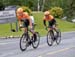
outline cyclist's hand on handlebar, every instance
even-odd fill
[[[18,26],[21,28],[24,26],[21,24]]]
[[[19,26],[19,30],[22,31],[21,28],[23,28],[23,25],[21,23]]]

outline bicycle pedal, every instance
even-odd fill
[[[29,41],[28,44],[31,45],[32,41]]]
[[[29,42],[25,45],[28,47],[31,45]]]
[[[53,40],[54,42],[56,39],[56,37],[54,37]]]

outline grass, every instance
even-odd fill
[[[37,25],[35,29],[35,30],[39,32],[41,36],[46,35],[47,31],[44,29],[43,22],[43,13],[41,12],[37,12],[39,13],[33,13],[34,19],[35,17],[35,22]],[[10,24],[0,24],[0,36],[8,36],[15,35],[13,36],[20,35],[24,32],[20,31],[16,32],[11,32],[10,29]],[[73,23],[65,21],[58,19],[56,19],[58,24],[59,24],[59,27],[62,32],[69,31],[75,31],[75,23]],[[13,24],[13,28],[15,28],[15,25],[14,27],[15,24]]]
[[[58,24],[58,26],[62,32],[73,31],[75,31],[75,23],[73,23],[61,20],[62,19],[56,19],[56,20]],[[35,21],[37,24],[36,30],[40,32],[41,35],[46,35],[47,31],[45,29],[43,25],[43,13],[34,13]]]

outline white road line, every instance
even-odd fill
[[[66,51],[73,48],[74,47],[70,47],[62,49],[55,51],[51,52],[41,55],[37,56],[39,57],[43,57],[48,55],[52,55],[58,53]]]
[[[37,57],[41,57],[43,56],[39,56]]]
[[[12,52],[10,52],[0,55],[0,57],[4,57],[10,55],[12,55],[19,52],[14,51]],[[47,44],[46,43],[39,46],[40,47],[45,47]],[[5,43],[3,44],[8,44],[9,43]],[[0,43],[2,44],[4,43]]]
[[[9,43],[7,43],[0,43],[0,45],[5,45]]]
[[[15,52],[10,52],[8,53],[7,53],[0,55],[1,57],[5,57],[15,54]]]
[[[71,46],[70,48],[66,48],[56,51],[47,53],[46,55],[50,55],[62,52],[66,51],[72,48]]]
[[[5,42],[0,42],[0,45],[4,45],[14,43],[18,43],[16,42],[9,42],[3,43]]]

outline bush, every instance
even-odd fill
[[[52,9],[51,7],[50,13],[56,18],[61,18],[63,14],[63,9],[59,7],[53,7]]]
[[[24,11],[24,12],[28,12],[30,16],[31,12],[31,11],[28,7],[22,6],[22,7]]]

